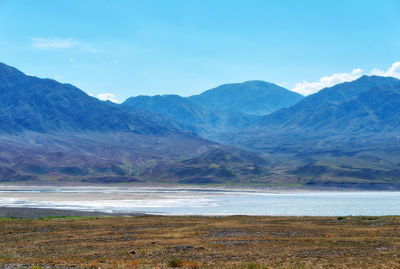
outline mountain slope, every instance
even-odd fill
[[[227,179],[224,174],[226,167],[214,167],[214,175],[220,182],[228,182],[242,179],[241,167],[248,166],[254,158],[242,150],[220,145],[176,128],[179,124],[164,117],[132,107],[128,112],[121,110],[121,106],[108,102],[103,102],[91,97],[72,85],[59,83],[53,80],[28,76],[14,68],[0,63],[0,182],[23,182],[31,184],[44,183],[74,184],[79,183],[103,183],[164,182],[174,183],[191,178],[185,173],[168,177],[156,177],[144,172],[162,164],[171,169],[181,166],[180,162],[203,156],[211,157],[218,154],[218,150],[225,151],[226,155],[239,154],[243,157],[229,166],[232,171]],[[200,163],[196,168],[206,170],[208,163]],[[263,172],[267,171],[265,163],[259,167]],[[262,182],[265,173],[262,173],[258,176]]]
[[[154,96],[141,96],[128,98],[121,106],[121,109],[128,111],[133,111],[140,110],[165,116],[174,121],[180,123],[180,127],[183,129],[189,130],[199,134],[210,131],[218,126],[221,122],[220,116],[211,111],[209,111],[205,108],[187,98],[176,95],[158,95]]]
[[[297,93],[288,90],[274,84],[262,81],[248,81],[243,83],[225,84],[213,89],[211,89],[199,95],[195,95],[188,98],[208,108],[217,111],[234,111],[257,115],[265,115],[283,107],[287,107],[296,103],[304,97]]]
[[[196,155],[184,160],[179,160],[173,163],[168,163],[160,162],[155,166],[145,170],[142,174],[148,177],[156,178],[160,181],[170,182],[171,180],[185,184],[208,184],[212,183],[216,184],[225,183],[255,183],[260,180],[265,183],[265,178],[269,176],[270,163],[255,154],[239,150],[232,148],[227,147],[216,149],[205,153]]]
[[[140,110],[158,114],[176,122],[181,129],[188,130],[196,133],[205,137],[212,137],[219,133],[244,128],[258,120],[262,116],[278,109],[292,104],[303,98],[301,95],[287,90],[274,84],[261,81],[247,81],[249,82],[222,85],[214,89],[209,90],[199,95],[192,96],[187,98],[174,95],[141,96],[128,98],[121,106],[121,110],[132,111]]]
[[[398,92],[396,89],[400,88],[400,80],[391,77],[363,76],[357,80],[350,82],[344,83],[328,88],[324,89],[317,93],[309,96],[293,106],[282,109],[264,117],[254,124],[254,126],[261,127],[267,127],[275,129],[285,128],[306,130],[315,130],[325,131],[329,128],[335,130],[335,132],[349,130],[355,131],[358,128],[350,122],[361,121],[361,117],[373,117],[374,111],[381,108],[380,115],[384,117],[381,119],[378,118],[370,124],[377,124],[376,128],[380,128],[379,125],[388,123],[386,118],[392,115],[392,119],[396,121],[396,114],[385,108],[387,102],[396,102],[391,96],[396,96]],[[396,108],[396,104],[392,104],[393,107]],[[359,124],[358,129],[363,128]],[[363,127],[371,127],[366,125]],[[388,115],[381,115],[385,113]]]
[[[384,182],[389,183],[400,182],[400,80],[386,77],[365,76],[354,81],[337,85],[323,90],[304,99],[291,107],[282,109],[264,117],[245,130],[220,135],[218,141],[247,149],[259,151],[270,159],[278,163],[285,175],[297,178],[301,184],[317,185],[327,180],[334,185],[340,184],[357,183]]]
[[[89,96],[78,88],[68,84],[62,84],[50,79],[41,79],[36,77],[28,76],[14,68],[0,63],[0,132],[7,133],[13,133],[25,131],[47,132],[54,131],[68,131],[72,132],[79,131],[126,131],[138,133],[157,133],[168,132],[170,128],[166,122],[160,123],[150,117],[144,113],[139,113],[133,114],[127,113]]]
[[[382,86],[380,87],[374,87],[367,91],[362,93],[358,96],[340,104],[335,107],[334,111],[330,114],[330,118],[335,118],[332,120],[319,125],[318,128],[330,129],[347,131],[348,132],[362,132],[366,133],[370,132],[379,133],[388,133],[396,131],[400,131],[400,91],[395,88],[393,90],[389,87]]]

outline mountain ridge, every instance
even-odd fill
[[[246,129],[235,132],[220,134],[215,140],[220,142],[249,150],[254,150],[278,164],[285,175],[296,177],[301,184],[309,184],[315,186],[323,186],[325,181],[334,186],[338,181],[358,183],[369,184],[373,182],[385,182],[390,184],[399,180],[400,146],[400,80],[388,77],[365,76],[354,81],[336,85],[309,96],[298,103],[288,108],[283,108],[269,115],[265,116]]]
[[[280,108],[292,105],[302,99],[303,96],[272,83],[259,80],[252,80],[239,83],[224,84],[212,89],[206,91],[198,95],[189,96],[189,98],[206,107],[219,111],[233,110],[249,114],[260,115],[268,114]]]
[[[266,114],[275,109],[290,105],[303,97],[286,89],[269,82],[259,81],[248,81],[241,83],[225,84],[215,88],[206,91],[201,94],[187,97],[183,97],[176,95],[166,95],[144,96],[130,97],[121,105],[122,109],[128,111],[130,107],[148,111],[154,112],[167,117],[176,122],[181,123],[180,127],[206,137],[214,136],[217,133],[246,127],[258,120],[262,114]],[[257,108],[257,113],[249,108],[258,106],[268,107],[268,111]],[[230,92],[230,97],[221,98],[221,89],[225,93]],[[220,102],[229,99],[225,106]],[[215,99],[220,100],[219,104],[215,105]],[[244,101],[248,104],[246,106],[242,105]],[[284,99],[277,102],[283,95]]]
[[[210,101],[208,107],[193,100],[175,95],[134,97],[123,104],[99,101],[70,84],[62,84],[52,80],[28,76],[16,69],[3,64],[0,68],[0,182],[59,183],[85,183],[196,184],[235,184],[242,185],[316,187],[343,186],[378,187],[379,183],[386,188],[398,186],[400,173],[400,79],[374,76],[364,76],[354,81],[336,85],[304,98],[297,103],[263,116],[246,113],[246,107],[230,108],[236,99],[243,99],[240,94],[224,99],[220,108],[212,109],[216,104]],[[280,87],[267,82],[252,81],[222,85],[223,93],[230,95],[229,86],[244,94],[260,90],[258,86]],[[247,92],[242,86],[247,84],[259,85]],[[212,136],[215,140],[211,141],[204,138]]]
[[[360,97],[361,95],[367,98],[366,93],[372,89],[388,89],[395,90],[396,86],[400,87],[400,80],[389,77],[367,76],[363,76],[358,79],[351,82],[346,82],[327,88],[307,97],[298,103],[288,108],[284,108],[262,118],[254,124],[254,126],[261,127],[272,125],[278,128],[285,128],[297,126],[312,128],[316,126],[320,128],[313,128],[313,130],[321,129],[328,124],[322,124],[328,120],[336,121],[338,116],[345,117],[346,114],[344,106],[347,101],[348,109],[351,109],[351,101]],[[340,130],[338,125],[336,130]],[[385,99],[390,101],[390,98]],[[380,100],[383,102],[386,100]],[[342,106],[340,111],[340,106]]]
[[[176,131],[166,123],[157,122],[143,113],[129,114],[117,108],[110,106],[87,94],[71,84],[63,84],[51,79],[44,79],[26,75],[22,72],[4,64],[0,64],[0,117],[3,123],[0,126],[0,131],[4,133],[21,132],[25,130],[41,132],[58,131],[85,131],[89,130],[108,131],[116,130],[140,133],[163,132]]]
[[[218,144],[181,129],[176,122],[151,112],[133,108],[128,112],[122,110],[120,105],[101,101],[87,94],[70,84],[62,84],[54,80],[29,76],[12,67],[1,63],[0,68],[0,182],[39,184],[49,183],[66,184],[85,184],[89,183],[104,184],[115,183],[172,184],[179,182],[213,182],[209,179],[214,176],[218,182],[245,181],[246,168],[253,158],[242,150]],[[202,160],[204,156],[217,156],[221,150],[228,159],[221,157],[215,158],[215,166],[211,171],[207,162],[201,162],[194,167],[200,174],[172,173],[175,169],[190,169],[185,160],[197,159]],[[166,178],[160,175],[156,178],[144,171],[154,170],[157,165],[157,171],[170,171],[170,175]],[[269,169],[264,161],[260,167],[261,174],[256,175],[262,179]],[[242,156],[227,168],[229,160],[236,155]]]

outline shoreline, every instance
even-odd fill
[[[167,217],[173,217],[188,218],[192,217],[203,218],[227,218],[238,217],[253,218],[251,217],[260,218],[307,218],[311,219],[326,218],[343,218],[350,217],[354,218],[365,217],[377,218],[386,217],[400,217],[400,214],[394,215],[262,215],[230,214],[226,215],[220,214],[195,214],[191,215],[181,214],[169,214],[146,212],[109,213],[109,212],[66,209],[49,208],[29,207],[12,207],[0,206],[0,220],[5,219],[30,220],[52,218],[68,219],[69,218],[106,218],[110,217],[117,218],[142,217],[144,216],[153,217],[158,217],[162,218]]]
[[[81,218],[90,217],[127,217],[142,216],[146,216],[149,214],[141,213],[108,213],[96,211],[85,211],[62,209],[39,208],[19,207],[0,207],[0,219],[4,218],[7,219],[29,219],[50,218],[54,218],[83,217]]]
[[[316,217],[331,216],[376,216],[399,215],[400,208],[387,207],[379,208],[377,204],[400,204],[400,192],[354,191],[343,192],[339,191],[299,190],[278,190],[207,188],[140,187],[80,186],[71,187],[63,186],[58,187],[50,186],[28,186],[2,185],[0,189],[0,217],[26,217],[77,216],[125,216],[148,215],[173,216],[232,216],[236,215],[257,216],[312,216]]]
[[[100,189],[136,189],[161,190],[178,191],[182,190],[193,191],[204,191],[249,192],[268,192],[272,193],[291,192],[368,192],[400,192],[400,185],[395,188],[357,188],[357,186],[344,187],[330,186],[317,186],[313,187],[307,186],[296,187],[278,186],[231,186],[188,185],[166,184],[117,184],[69,184],[50,183],[36,184],[24,184],[6,183],[2,182],[0,185],[0,192],[8,189],[29,188],[35,189],[50,188],[54,188],[65,189],[74,188],[78,190],[87,188]],[[376,184],[380,186],[385,186],[388,184]]]

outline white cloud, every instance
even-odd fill
[[[315,82],[309,82],[305,81],[297,83],[294,87],[293,91],[300,93],[304,95],[308,95],[317,92],[322,89],[326,87],[330,87],[340,83],[352,81],[361,77],[364,73],[362,69],[356,68],[350,73],[345,73],[335,74],[328,76],[322,77],[319,81]],[[393,63],[386,71],[375,68],[368,75],[374,75],[388,77],[394,77],[400,79],[400,61]]]
[[[117,98],[114,94],[110,93],[101,93],[96,96],[99,100],[103,101],[107,101],[108,100],[115,103],[119,103],[118,99]],[[90,93],[89,95],[91,95]]]
[[[376,68],[372,70],[371,74],[373,75],[389,77],[394,77],[400,79],[400,62],[395,62],[385,71],[383,71]]]
[[[32,46],[36,48],[45,49],[61,49],[70,48],[78,46],[79,42],[73,39],[50,38],[49,38],[33,38],[32,41]]]
[[[52,38],[32,38],[32,44],[31,42],[32,47],[36,48],[37,49],[50,50],[71,49],[78,49],[92,52],[96,52],[96,49],[93,48],[89,45],[81,41],[75,39],[69,38],[62,38],[54,37]]]
[[[357,79],[362,76],[363,72],[363,70],[359,68],[355,68],[352,72],[348,73],[344,73],[334,74],[330,76],[326,76],[321,78],[319,81],[315,82],[309,82],[305,81],[297,83],[294,87],[293,90],[294,91],[304,95],[307,95],[315,93],[322,89],[326,87],[330,87],[340,83],[352,81]]]

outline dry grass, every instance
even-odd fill
[[[15,220],[0,220],[0,267],[31,268],[71,268],[165,268],[170,267],[203,268],[400,268],[400,217],[349,217],[345,218],[301,217],[172,217],[147,216],[143,217],[85,219]]]

